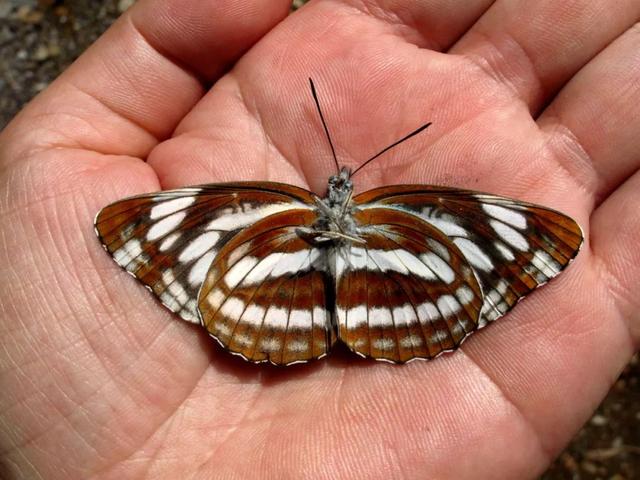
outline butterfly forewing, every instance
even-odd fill
[[[298,228],[310,226],[317,220],[317,214],[309,210],[291,210],[270,216],[239,233],[221,249],[210,269],[199,296],[199,306],[204,326],[226,349],[254,362],[268,361],[275,364],[286,365],[324,356],[335,342],[336,336],[331,320],[333,305],[333,284],[326,262],[326,252],[304,240],[298,233]]]
[[[582,243],[582,232],[577,223],[565,215],[550,209],[489,194],[438,187],[429,188],[421,185],[404,185],[374,189],[359,195],[353,201],[363,209],[385,207],[415,215],[441,231],[459,248],[473,269],[482,289],[484,300],[479,328],[505,314],[524,296],[536,287],[545,283],[565,268],[576,255]]]
[[[148,287],[166,307],[188,321],[198,323],[197,295],[212,262],[221,247],[241,229],[269,215],[294,208],[311,208],[313,198],[308,191],[292,186],[265,182],[244,182],[233,184],[215,184],[167,191],[133,197],[111,204],[100,211],[95,220],[96,231],[104,246],[118,264],[132,274]]]
[[[470,265],[457,247],[437,229],[413,215],[385,208],[371,208],[354,213],[354,219],[361,230],[362,244],[348,244],[337,250],[336,257],[336,307],[340,338],[353,350],[365,356],[397,362],[405,362],[415,358],[433,358],[442,352],[456,348],[468,334],[476,329],[482,306],[482,292]]]

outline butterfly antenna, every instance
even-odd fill
[[[309,80],[312,94],[324,129],[327,138],[329,143],[336,168],[337,172],[340,173],[340,167],[337,158],[334,146],[331,139],[328,128],[325,121],[319,102],[316,90],[312,79],[310,77]]]
[[[389,150],[403,142],[418,134],[430,126],[433,122],[428,122],[399,140],[393,143],[382,150],[366,161],[357,168],[351,173],[351,176],[355,175],[356,173],[368,164]]]

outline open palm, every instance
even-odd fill
[[[640,279],[640,176],[636,171],[640,165],[640,67],[639,2],[571,1],[314,1],[286,19],[289,3],[281,0],[214,1],[142,0],[6,128],[1,137],[0,352],[0,475],[30,478],[523,478],[538,475],[586,419],[639,344],[640,326],[636,288]],[[356,179],[356,190],[397,183],[441,184],[490,192],[550,206],[576,218],[585,231],[586,243],[576,262],[560,278],[533,294],[502,320],[473,336],[459,351],[435,361],[396,366],[361,360],[342,351],[314,364],[281,369],[249,364],[220,350],[205,332],[172,316],[103,252],[91,228],[94,214],[106,204],[132,194],[201,183],[234,180],[271,180],[303,185],[321,194],[334,167],[307,86],[308,76],[315,78],[341,162],[351,167],[428,120],[434,126],[366,168]]]

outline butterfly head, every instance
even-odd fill
[[[349,202],[352,195],[353,187],[352,181],[350,180],[351,172],[347,167],[342,167],[339,174],[330,176],[328,182],[327,199],[330,207],[338,205],[342,206]]]

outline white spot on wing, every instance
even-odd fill
[[[275,256],[274,267],[270,275],[272,277],[277,277],[298,272],[302,270],[305,264],[308,265],[308,260],[310,255],[310,251],[306,249],[290,253],[272,254],[267,257]],[[267,260],[266,258],[263,262]]]
[[[199,319],[197,313],[197,302],[195,298],[191,298],[187,303],[181,313],[181,315],[185,320],[190,321],[195,323],[199,323]]]
[[[486,325],[487,321],[494,321],[506,312],[509,307],[505,301],[503,295],[509,290],[509,283],[502,278],[485,296],[478,327],[481,328]]]
[[[448,335],[445,331],[441,330],[437,330],[434,334],[430,336],[428,340],[430,344],[434,345],[438,344],[442,341],[447,339]]]
[[[292,209],[297,208],[304,208],[308,209],[311,207],[299,202],[292,202],[288,203],[272,203],[257,208],[247,209],[247,204],[235,209],[228,209],[228,211],[210,222],[205,229],[209,230],[219,230],[228,231],[237,229],[254,223],[270,215]]]
[[[247,242],[238,246],[228,255],[227,264],[230,265],[234,265],[239,260],[244,257],[251,248],[251,243]]]
[[[295,309],[290,311],[289,318],[289,323],[288,330],[296,329],[305,330],[310,330],[312,326],[312,311],[303,309]]]
[[[461,251],[465,257],[473,267],[478,268],[484,271],[491,271],[494,267],[490,257],[483,252],[475,243],[467,239],[461,238],[457,238],[453,241]]]
[[[475,326],[471,321],[466,318],[459,318],[458,321],[464,330],[466,332],[464,333],[473,331],[476,327]]]
[[[404,348],[420,347],[421,346],[423,342],[422,338],[416,335],[408,335],[400,340],[400,345]]]
[[[170,249],[175,243],[179,238],[181,236],[181,232],[175,232],[165,238],[161,243],[158,249],[162,252],[164,252]]]
[[[461,310],[461,306],[455,298],[451,295],[443,295],[437,299],[437,304],[438,308],[442,313],[443,317],[452,317],[457,315]]]
[[[406,303],[401,307],[396,307],[393,312],[394,319],[399,318],[401,314],[399,310],[402,310],[402,324],[409,326],[416,323],[418,320],[415,310],[411,304]],[[396,325],[399,325],[399,320],[396,320]]]
[[[351,249],[351,254],[349,257],[350,267],[353,271],[366,268],[370,271],[395,272],[406,275],[410,273],[428,280],[435,280],[438,278],[431,269],[427,268],[427,266],[409,251],[401,249],[386,250],[376,249],[370,249],[367,256],[362,248],[357,247]],[[338,275],[342,273],[343,263],[338,263]]]
[[[531,263],[539,270],[548,278],[551,278],[558,274],[561,269],[560,264],[556,261],[546,252],[542,250],[536,250],[532,258]]]
[[[416,311],[418,312],[418,316],[421,321],[431,321],[440,318],[440,314],[438,310],[435,305],[431,302],[424,302],[416,307]]]
[[[165,291],[159,297],[162,303],[163,304],[172,311],[175,312],[181,309],[181,305],[176,301],[175,297],[170,294],[169,292]]]
[[[300,270],[311,270],[312,268],[319,269],[324,269],[324,262],[325,258],[322,258],[322,252],[317,248],[313,248],[308,252],[308,256],[300,267]],[[320,262],[317,260],[323,260]]]
[[[182,306],[186,305],[190,298],[186,291],[180,282],[176,280],[168,285],[168,292],[175,297],[177,302]]]
[[[463,336],[465,333],[465,331],[462,325],[459,322],[454,324],[450,327],[452,334],[459,337],[459,336]]]
[[[249,256],[245,256],[236,263],[226,272],[225,277],[225,281],[230,288],[235,288],[251,270],[258,262],[257,258]]]
[[[430,252],[425,254],[421,255],[421,259],[428,268],[439,278],[443,281],[448,284],[452,283],[455,279],[455,273],[451,267],[441,258],[434,253]]]
[[[521,251],[527,251],[529,248],[529,244],[524,236],[513,228],[501,222],[494,220],[490,220],[490,225],[500,237],[500,238],[513,247]]]
[[[253,344],[253,339],[250,335],[243,333],[239,333],[241,334],[234,334],[233,341],[242,347],[247,347]]]
[[[352,329],[359,327],[367,322],[367,309],[364,305],[360,305],[349,309],[346,313],[346,324],[347,328]]]
[[[404,308],[405,307],[401,306],[400,307],[396,307],[392,309],[391,308],[391,313],[395,327],[396,328],[404,327],[406,324],[405,313]]]
[[[187,307],[179,311],[179,314],[182,319],[190,323],[200,324],[198,323],[200,323],[199,319],[195,313],[194,312],[196,311]]]
[[[166,269],[162,274],[162,280],[165,285],[169,285],[171,283],[175,280],[175,276],[172,269]]]
[[[456,223],[455,217],[445,214],[441,214],[436,210],[430,207],[424,209],[419,216],[449,237],[468,237],[468,232],[463,227]]]
[[[216,310],[221,306],[224,301],[225,297],[224,293],[219,289],[216,288],[210,292],[207,296],[207,301],[210,306],[215,310]]]
[[[398,272],[407,275],[408,271],[403,263],[399,261],[397,252],[401,252],[404,250],[386,250],[372,249],[368,252],[370,257],[383,273],[387,271]]]
[[[326,309],[318,306],[315,306],[313,310],[313,323],[315,327],[319,326],[325,329],[328,325],[328,313]]]
[[[496,241],[494,244],[496,248],[500,253],[505,260],[510,261],[514,261],[515,257],[512,251],[501,242]]]
[[[221,306],[220,312],[226,317],[233,320],[239,320],[243,312],[245,305],[244,301],[238,298],[234,297],[228,297],[225,303]]]
[[[437,280],[437,277],[434,273],[428,266],[409,251],[398,249],[393,252],[398,256],[400,260],[406,267],[411,274],[416,275],[427,280]]]
[[[169,215],[184,209],[188,207],[195,202],[196,198],[195,196],[186,196],[184,197],[177,198],[159,203],[152,208],[149,215],[151,219],[155,219]]]
[[[388,308],[382,307],[374,307],[369,310],[368,322],[370,327],[388,327],[392,326],[392,319],[391,312]]]
[[[146,239],[149,241],[153,241],[166,235],[167,235],[178,227],[184,219],[186,215],[186,211],[180,211],[164,218],[151,226],[147,233]]]
[[[292,340],[288,342],[287,343],[287,350],[291,352],[300,353],[301,353],[305,352],[309,350],[309,344],[307,341],[299,340]]]
[[[308,271],[312,266],[317,267],[314,263],[320,256],[320,251],[316,249],[309,250],[305,249],[290,253],[280,252],[272,253],[259,260],[254,257],[245,257],[236,263],[227,274],[227,284],[232,287],[237,285],[244,275],[243,285],[252,285],[260,283],[269,277],[274,278],[291,274]]]
[[[286,254],[279,252],[272,253],[261,259],[258,259],[254,257],[244,257],[250,259],[245,262],[246,264],[241,271],[245,271],[246,276],[242,282],[243,285],[252,285],[264,281],[277,266],[281,262],[286,262],[282,257]],[[236,265],[241,264],[245,259],[241,259]],[[228,280],[227,282],[231,286],[233,285]],[[245,270],[245,267],[251,266]]]
[[[214,326],[216,333],[223,336],[227,336],[231,335],[232,331],[232,330],[227,324],[220,322],[216,322],[215,321]]]
[[[359,247],[351,247],[348,254],[348,262],[351,267],[356,270],[366,268],[367,263],[368,259],[366,249]]]
[[[260,349],[264,352],[275,352],[280,350],[281,346],[280,340],[274,337],[266,337],[261,340],[260,345]]]
[[[381,350],[389,350],[393,349],[395,345],[395,341],[393,339],[389,338],[379,338],[374,340],[373,339],[372,346],[375,348]]]
[[[359,337],[361,338],[357,338],[353,343],[353,347],[357,349],[362,349],[367,345],[368,341],[368,339],[363,337]]]
[[[502,278],[496,285],[495,289],[490,290],[487,296],[489,298],[495,303],[501,300],[503,295],[505,294],[508,289],[508,283]]]
[[[122,247],[118,249],[113,252],[113,257],[116,262],[121,266],[125,267],[132,262],[139,256],[143,253],[142,245],[140,241],[134,238],[126,242]]]
[[[335,257],[335,269],[336,271],[335,276],[340,277],[344,272],[346,267],[345,256],[349,255],[349,252],[343,249],[336,252]]]
[[[219,233],[214,231],[210,231],[204,233],[193,239],[192,239],[180,254],[177,260],[183,263],[187,263],[196,259],[214,247],[214,246],[218,241],[220,237]]]
[[[214,259],[216,252],[212,251],[203,256],[197,261],[194,264],[189,272],[188,280],[190,285],[195,286],[200,286],[204,281],[206,277],[208,271]]]
[[[483,210],[492,217],[502,222],[519,229],[525,229],[527,226],[526,217],[517,211],[497,205],[482,203]]]
[[[427,238],[427,243],[433,252],[439,256],[446,261],[450,261],[450,255],[448,249],[444,245],[437,241],[431,238]]]
[[[287,323],[287,311],[283,308],[272,306],[267,310],[264,320],[264,325],[281,330],[285,330]]]
[[[252,325],[258,327],[262,324],[265,314],[265,309],[262,307],[252,303],[253,304],[248,305],[241,318],[241,321]]]
[[[475,296],[472,290],[468,286],[464,285],[457,289],[455,294],[458,300],[462,305],[466,305],[470,303],[474,300]]]

